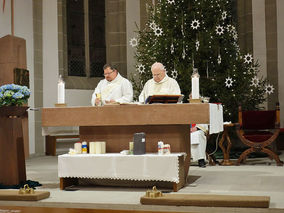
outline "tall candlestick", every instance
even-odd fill
[[[61,75],[58,82],[58,104],[64,104],[65,102],[65,84],[61,77]]]
[[[192,99],[199,99],[199,78],[197,76],[193,76],[192,79]]]
[[[200,77],[198,73],[198,70],[195,68],[193,68],[192,81],[192,99],[199,99],[199,77]]]

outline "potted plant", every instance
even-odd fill
[[[14,84],[5,84],[7,85],[2,85],[0,88],[0,115],[9,116],[21,116],[25,113],[28,108],[26,105],[29,97],[30,97],[30,91],[27,86],[22,86]]]

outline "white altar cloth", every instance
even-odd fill
[[[166,181],[179,183],[179,164],[178,157],[184,157],[185,153],[172,153],[169,155],[147,154],[143,155],[124,155],[117,153],[109,153],[107,154],[80,154],[74,155],[66,154],[58,156],[58,176],[61,178],[97,178],[102,179],[102,178],[126,180],[134,180],[143,181],[147,180],[162,181]]]

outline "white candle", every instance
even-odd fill
[[[58,103],[60,104],[64,104],[65,102],[65,83],[63,81],[59,81],[58,84]]]
[[[192,99],[199,99],[199,78],[197,76],[193,76],[192,79]]]
[[[98,154],[102,154],[102,149],[101,142],[95,142],[95,153]]]
[[[101,142],[101,154],[105,154],[106,152],[106,142]]]
[[[96,154],[96,143],[94,142],[90,142],[89,145],[89,153],[92,154]]]
[[[75,152],[78,154],[81,154],[82,152],[82,146],[81,142],[76,142],[74,145]]]

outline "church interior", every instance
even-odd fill
[[[284,212],[283,164],[284,160],[284,24],[284,0],[52,0],[0,0],[0,212],[59,212],[74,213],[171,212],[214,213],[227,212],[276,213]],[[200,154],[201,140],[205,143]],[[195,130],[199,135],[193,137]]]

